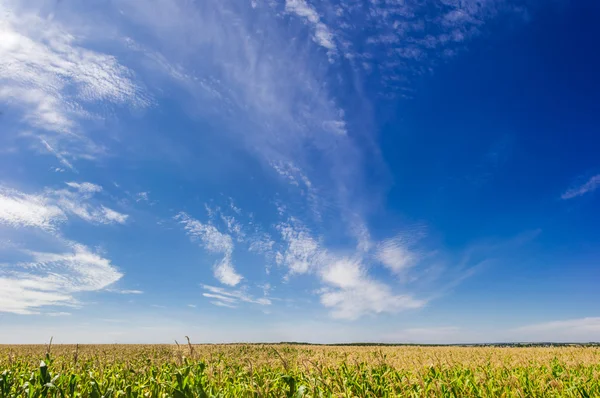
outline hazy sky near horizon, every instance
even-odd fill
[[[440,343],[503,341],[591,341],[600,339],[600,84],[599,24],[600,3],[590,0],[197,0],[0,0],[0,343],[76,342],[99,343],[171,342],[188,334],[194,342],[279,341],[336,342],[365,341]]]

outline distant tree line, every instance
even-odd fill
[[[446,346],[467,347],[574,347],[596,347],[600,346],[600,342],[573,343],[555,342],[523,342],[501,343],[484,343],[462,344],[427,344],[405,343],[350,343],[328,344],[319,344],[304,342],[281,342],[279,343],[267,343],[270,344],[301,345],[311,345],[334,346],[414,346],[421,346],[442,347]]]

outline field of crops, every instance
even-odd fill
[[[0,346],[0,398],[13,397],[287,397],[600,397],[600,349],[589,347],[539,348],[440,347],[360,347],[273,345],[118,345],[51,346],[49,353],[46,346]]]

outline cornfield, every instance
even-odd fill
[[[487,347],[385,347],[273,345],[190,345],[118,345],[0,346],[0,398],[11,397],[267,397],[600,397],[600,349],[593,347],[503,348]]]

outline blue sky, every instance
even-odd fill
[[[600,5],[595,1],[422,0],[334,1],[296,0],[112,1],[0,0],[0,342],[43,342],[54,336],[57,342],[170,342],[188,335],[196,342],[278,341],[342,342],[368,341],[429,343],[544,340],[591,341],[600,336],[600,271],[600,157],[600,56],[596,50]]]

